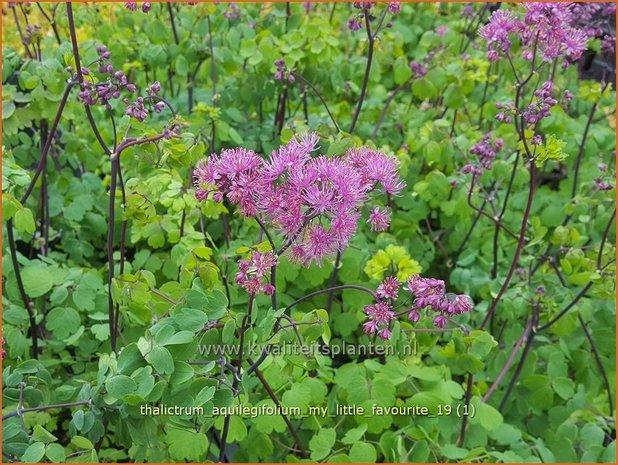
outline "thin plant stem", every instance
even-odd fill
[[[500,384],[509,370],[514,361],[515,356],[522,344],[527,338],[529,333],[532,328],[532,320],[529,321],[522,335],[516,342],[513,349],[510,354],[504,366],[494,381],[491,386],[483,397],[483,402],[487,402],[493,393]]]
[[[91,400],[85,400],[83,401],[79,401],[66,403],[47,405],[23,409],[19,409],[8,413],[2,416],[2,422],[10,418],[21,415],[25,413],[45,411],[53,409],[69,408],[87,405],[91,405]]]
[[[237,363],[236,368],[237,374],[241,372],[244,354],[244,338],[248,323],[250,323],[254,300],[254,295],[250,293],[250,297],[248,303],[247,312],[243,319],[239,336],[239,346]],[[229,431],[229,427],[231,419],[229,415],[224,418],[224,423],[221,435],[221,442],[219,458],[219,462],[222,462],[225,458],[226,442]],[[240,377],[235,375],[232,384],[232,390],[236,391],[240,382]]]
[[[342,254],[341,250],[338,250],[336,256],[334,264],[334,268],[331,276],[330,285],[331,288],[335,286],[337,282],[338,275],[338,271],[341,265]],[[326,307],[326,311],[329,315],[330,313],[335,295],[334,290],[328,293],[328,298]]]
[[[167,7],[170,19],[170,21],[172,29],[174,41],[176,45],[179,45],[179,39],[177,31],[175,22],[173,9],[172,2],[167,2]]]
[[[598,351],[591,334],[587,327],[586,323],[580,314],[578,314],[578,319],[584,333],[590,345],[592,354],[593,354],[595,361],[603,379],[607,393],[608,397],[609,411],[611,415],[614,411],[611,390],[609,380]]]
[[[379,300],[379,299],[375,292],[368,288],[363,286],[357,285],[345,284],[347,285],[340,285],[327,288],[315,291],[297,299],[288,305],[286,307],[286,312],[298,304],[302,302],[318,295],[325,294],[335,291],[339,290],[350,289],[361,291],[370,294],[375,300]]]
[[[530,164],[530,174],[528,198],[524,213],[522,220],[520,232],[515,252],[509,270],[501,288],[496,296],[493,300],[483,321],[480,327],[481,330],[485,327],[491,316],[495,311],[503,295],[509,287],[510,283],[518,264],[520,255],[524,245],[527,228],[528,218],[529,218],[534,197],[536,185],[536,166],[533,160]]]
[[[537,330],[537,326],[539,315],[539,306],[537,301],[533,305],[533,313],[531,319],[531,328],[527,337],[525,346],[512,378],[507,387],[505,394],[500,403],[498,410],[503,411],[507,401],[511,394],[522,370],[528,355],[532,347]]]
[[[352,134],[356,126],[365,98],[373,59],[375,38],[371,31],[370,19],[368,11],[364,9],[364,14],[366,29],[368,40],[368,49],[367,62],[363,81],[361,89],[361,92],[353,118],[348,132]]]
[[[297,72],[292,72],[293,75],[298,78],[305,83],[308,87],[312,89],[312,90],[320,100],[322,104],[326,110],[333,124],[339,133],[341,130],[326,102],[321,94],[314,85]]]

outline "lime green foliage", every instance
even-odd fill
[[[396,276],[400,282],[404,282],[408,278],[413,275],[421,273],[422,269],[419,263],[410,257],[404,247],[392,245],[387,246],[385,250],[378,250],[376,254],[368,261],[364,269],[365,272],[371,279],[380,281],[387,276],[392,275]]]

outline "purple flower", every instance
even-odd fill
[[[407,319],[413,323],[417,323],[420,319],[421,317],[419,313],[416,309],[413,309],[409,314]]]
[[[396,277],[390,276],[385,279],[377,288],[376,293],[381,299],[387,299],[396,300],[398,295],[399,286],[400,286],[399,282]]]
[[[238,264],[239,266],[239,271],[236,275],[235,279],[236,283],[253,295],[262,292],[267,295],[272,295],[275,289],[269,282],[264,282],[264,279],[269,275],[271,268],[277,264],[277,257],[273,252],[261,253],[258,251],[254,251],[248,260],[240,260]]]
[[[462,168],[462,172],[466,174],[468,173],[472,173],[479,176],[484,170],[488,170],[492,168],[497,152],[501,151],[503,147],[503,139],[498,139],[492,140],[492,135],[489,133],[484,135],[482,140],[473,146],[470,150],[471,153],[477,156],[478,163],[467,164]]]
[[[614,187],[613,185],[605,181],[600,177],[596,177],[598,178],[595,178],[595,183],[597,188],[602,191],[605,191],[613,189]]]
[[[527,3],[522,5],[525,10],[523,18],[508,10],[498,10],[493,13],[488,24],[479,30],[479,35],[486,41],[489,52],[487,58],[491,61],[499,60],[499,52],[509,53],[514,38],[518,39],[525,48],[523,54],[524,59],[531,60],[532,56],[530,49],[536,49],[542,60],[549,61],[562,57],[572,62],[579,59],[586,47],[589,36],[586,32],[575,25],[575,19],[572,12],[573,6],[567,3]]]
[[[461,314],[466,313],[472,310],[473,306],[470,299],[467,295],[461,294],[455,296],[453,302],[454,311],[453,313],[457,314]]]
[[[398,2],[389,2],[387,6],[388,11],[392,14],[396,14],[400,12],[401,8],[401,4]]]
[[[381,232],[387,230],[390,224],[390,217],[387,208],[382,208],[375,206],[372,211],[367,222],[371,225],[371,230],[377,232]]]
[[[374,334],[378,331],[379,327],[375,321],[369,321],[363,324],[363,331],[367,334]]]
[[[154,81],[146,90],[149,95],[155,95],[159,93],[161,89],[161,87],[159,81]]]
[[[440,328],[444,328],[446,325],[448,321],[447,317],[443,315],[439,315],[433,318],[433,323],[435,327]]]
[[[380,324],[388,324],[394,318],[394,314],[391,306],[383,302],[377,302],[376,304],[370,305],[365,306],[364,310],[368,317],[373,320]]]
[[[142,97],[138,97],[134,103],[126,107],[125,114],[141,122],[145,121],[148,116],[148,111],[144,104],[144,100]]]
[[[601,41],[600,46],[600,50],[603,55],[609,56],[613,54],[615,50],[616,38],[608,35],[605,35]]]
[[[235,20],[240,18],[240,8],[234,3],[229,3],[227,9],[223,14],[224,17],[229,20]]]
[[[151,3],[149,2],[143,2],[141,6],[142,12],[144,13],[148,13],[151,9]]]
[[[378,331],[378,333],[379,337],[383,340],[388,340],[391,338],[392,334],[389,328],[384,328]]]
[[[238,206],[244,216],[260,216],[272,231],[281,235],[289,250],[291,260],[304,265],[314,262],[321,264],[323,258],[330,256],[346,247],[356,230],[363,206],[367,204],[371,195],[377,195],[381,191],[394,196],[403,186],[398,173],[397,159],[369,149],[352,150],[342,157],[311,156],[316,149],[318,138],[315,134],[296,138],[264,158],[242,148],[226,150],[199,163],[195,171],[198,198],[204,201],[212,191],[215,201],[226,199]],[[384,227],[384,217],[376,225]]]
[[[444,281],[431,278],[424,278],[416,275],[408,280],[408,290],[415,295],[414,305],[407,318],[414,323],[420,321],[419,309],[428,307],[438,314],[433,320],[434,325],[441,328],[446,324],[447,320],[446,315],[453,315],[462,314],[471,311],[473,307],[471,299],[466,295],[462,294],[458,295],[445,292],[445,285]]]
[[[136,2],[124,2],[124,7],[129,10],[132,11],[136,11],[138,7],[138,3]]]
[[[361,19],[358,17],[353,17],[348,20],[347,26],[350,30],[355,31],[359,30],[363,27],[363,23]]]

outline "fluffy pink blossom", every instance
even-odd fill
[[[243,216],[254,217],[259,216],[269,230],[279,234],[293,261],[306,265],[316,262],[319,266],[324,258],[344,249],[356,231],[362,208],[376,195],[383,193],[394,196],[405,186],[399,177],[397,159],[374,150],[365,149],[353,150],[341,157],[311,156],[317,148],[318,138],[316,134],[299,136],[264,158],[251,151],[241,148],[222,151],[220,155],[214,154],[199,163],[195,170],[196,186],[196,197],[200,200],[205,200],[212,194],[213,200],[220,202],[226,199],[231,203],[239,206]],[[388,227],[388,216],[385,210],[374,210],[372,226],[378,230]]]
[[[376,205],[371,212],[369,218],[367,222],[370,224],[372,230],[378,232],[385,231],[389,227],[391,219],[386,208],[381,208]]]
[[[487,43],[489,61],[495,61],[503,54],[509,53],[514,39],[518,39],[524,47],[522,52],[524,59],[531,61],[533,56],[531,50],[535,50],[538,57],[545,61],[551,61],[558,58],[563,58],[571,62],[578,60],[586,48],[591,33],[580,27],[577,23],[578,17],[572,13],[579,7],[571,3],[548,3],[531,2],[522,4],[524,10],[524,14],[516,14],[512,11],[500,9],[493,13],[488,24],[479,30],[479,34]]]
[[[267,295],[272,295],[274,288],[268,280],[268,275],[273,266],[277,265],[277,257],[273,252],[261,253],[258,251],[254,251],[248,260],[239,260],[239,271],[236,275],[235,279],[236,283],[253,295],[262,292]]]
[[[376,291],[377,296],[383,299],[387,299],[396,300],[397,298],[400,284],[396,277],[390,276],[385,279],[378,287]]]
[[[384,340],[390,339],[391,335],[390,328],[390,322],[396,317],[390,305],[384,302],[377,302],[377,304],[365,306],[364,311],[369,319],[370,320],[363,325],[364,332],[368,334],[377,334]]]

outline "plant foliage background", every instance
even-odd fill
[[[3,270],[2,461],[35,462],[329,461],[334,462],[615,462],[615,199],[614,5],[564,6],[545,14],[588,34],[582,57],[562,48],[557,57],[540,57],[543,50],[523,45],[515,29],[489,43],[479,29],[506,11],[522,19],[527,11],[517,4],[363,4],[342,3],[218,4],[131,2],[124,4],[3,3],[2,145]],[[391,211],[390,227],[375,232],[366,209],[348,246],[317,264],[301,266],[280,255],[275,281],[277,306],[269,295],[251,295],[235,283],[239,260],[274,249],[255,218],[242,216],[234,202],[195,199],[194,170],[199,160],[224,149],[240,147],[267,155],[301,134],[318,133],[320,154],[335,158],[364,145],[396,157],[406,188],[381,203]],[[362,331],[373,296],[354,287],[374,290],[390,275],[402,282],[418,274],[445,281],[450,292],[470,295],[475,307],[438,330],[423,311],[417,323],[406,318],[413,295],[400,288],[399,313],[385,341]],[[394,347],[393,355],[258,354],[248,358],[201,354],[200,347],[292,344],[298,339],[331,347],[371,343]],[[427,406],[430,415],[306,415],[310,406]],[[236,405],[300,407],[305,416],[211,416],[212,408]],[[203,407],[204,415],[142,415],[140,405]],[[335,286],[342,288],[296,302],[305,295]],[[577,36],[561,38],[577,49]]]

